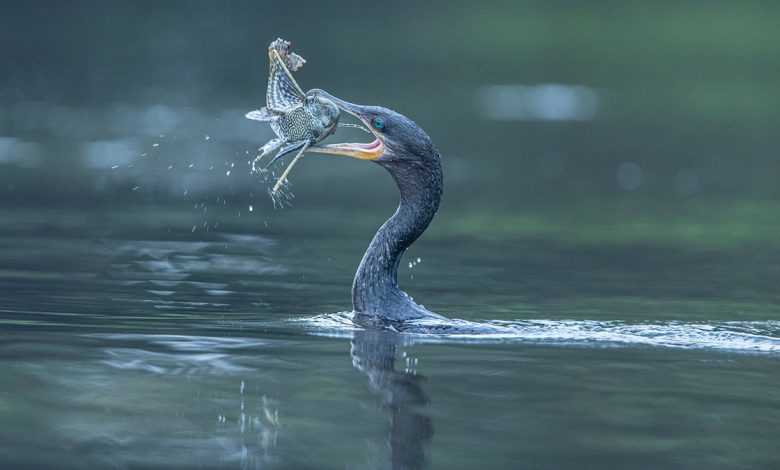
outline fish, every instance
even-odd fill
[[[283,184],[292,168],[307,149],[325,139],[336,131],[341,111],[332,101],[313,93],[304,93],[291,74],[299,69],[307,62],[303,57],[291,51],[291,42],[278,38],[268,46],[269,64],[269,75],[266,96],[266,106],[246,114],[245,118],[269,123],[277,137],[268,142],[260,148],[261,154],[253,161],[253,169],[257,169],[256,165],[262,159],[274,152],[278,152],[265,168],[269,167],[279,159],[292,152],[298,152],[272,190],[275,194]]]

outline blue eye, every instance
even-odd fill
[[[385,125],[384,121],[383,120],[379,118],[375,118],[373,121],[373,127],[378,130],[380,130],[384,129]]]

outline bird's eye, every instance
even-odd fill
[[[375,118],[372,124],[375,129],[379,130],[383,130],[385,126],[385,122],[380,118]]]

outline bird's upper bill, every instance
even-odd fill
[[[347,102],[333,96],[319,89],[315,89],[308,92],[307,95],[312,95],[321,96],[333,102],[341,109],[358,118],[375,137],[375,141],[368,143],[341,143],[311,146],[308,150],[311,152],[323,153],[348,156],[359,159],[366,160],[375,160],[381,156],[385,149],[385,145],[382,135],[372,126],[371,119],[362,106]]]

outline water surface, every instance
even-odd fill
[[[30,210],[3,215],[19,222],[2,235],[0,279],[0,462],[23,467],[390,468],[626,467],[769,468],[779,463],[775,440],[780,427],[780,328],[777,292],[765,277],[775,275],[779,251],[736,245],[697,247],[681,242],[621,244],[492,235],[491,240],[434,229],[408,252],[399,281],[416,299],[437,312],[472,321],[486,321],[514,328],[514,334],[492,337],[430,337],[363,331],[348,325],[350,278],[372,231],[375,214],[352,214],[351,230],[338,230],[339,214],[320,224],[295,207],[278,218],[229,216],[224,230],[191,232],[191,220],[202,217],[200,210],[54,213]]]

